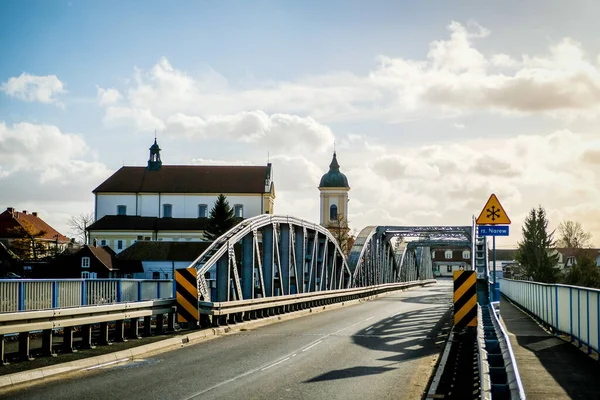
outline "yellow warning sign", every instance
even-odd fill
[[[508,225],[512,223],[496,196],[492,194],[477,219],[476,223],[482,225]]]

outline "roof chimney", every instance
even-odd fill
[[[38,215],[38,213],[36,212],[32,212],[32,215],[35,217],[39,216]]]
[[[27,210],[23,210],[22,213],[25,215],[27,215]]]
[[[7,207],[7,210],[10,215],[12,215],[14,211],[14,208],[12,207]]]

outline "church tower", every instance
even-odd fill
[[[150,152],[147,169],[150,171],[156,170],[160,170],[161,166],[162,166],[162,162],[160,158],[160,152],[161,150],[155,138],[154,144],[149,148]]]
[[[347,178],[344,174],[340,172],[340,167],[337,160],[336,152],[334,151],[332,160],[329,166],[329,171],[323,175],[318,188],[320,192],[320,225],[327,228],[335,234],[346,234],[348,231],[348,194],[350,189]]]

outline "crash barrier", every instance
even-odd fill
[[[164,298],[174,298],[172,280],[109,279],[12,279],[6,280],[2,279],[0,283],[0,313],[12,313],[20,311],[55,309],[93,305],[119,303],[150,300]]]

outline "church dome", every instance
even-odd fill
[[[320,181],[319,187],[342,188],[349,188],[347,177],[342,173],[339,170],[340,167],[337,161],[336,154],[334,151],[332,162],[329,166],[329,171],[323,175]]]

